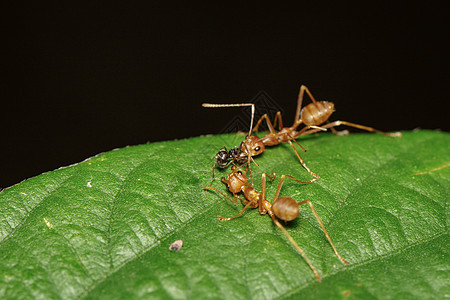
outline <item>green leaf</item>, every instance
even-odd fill
[[[128,299],[201,298],[258,299],[266,298],[367,299],[432,299],[443,298],[450,293],[449,272],[448,203],[450,168],[449,134],[435,131],[404,132],[403,138],[391,138],[375,134],[353,134],[349,136],[323,134],[303,138],[299,141],[309,151],[300,153],[308,166],[322,178],[316,183],[305,186],[286,179],[280,196],[289,196],[299,201],[305,199],[311,200],[341,255],[350,262],[348,266],[343,265],[336,257],[308,206],[302,207],[300,217],[284,226],[321,274],[323,281],[319,283],[304,260],[267,215],[261,216],[256,209],[250,209],[242,216],[229,222],[219,221],[216,216],[233,216],[242,209],[242,204],[234,205],[215,192],[203,193],[203,187],[210,183],[212,158],[220,147],[238,145],[243,136],[221,135],[127,147],[104,153],[80,163],[37,176],[0,192],[0,299]],[[281,174],[291,175],[306,182],[312,178],[300,164],[289,144],[266,149],[265,153],[256,159],[260,167],[252,166],[256,189],[261,190],[261,172],[277,172],[277,179],[268,185],[268,200],[272,201]],[[185,242],[180,252],[169,251],[170,244],[179,238]],[[219,179],[213,185],[224,193],[229,193]],[[225,176],[229,171],[216,170],[216,177]]]

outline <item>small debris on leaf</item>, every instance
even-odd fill
[[[183,245],[183,241],[181,240],[176,240],[176,241],[172,243],[169,247],[169,250],[173,250],[177,252],[181,249]]]

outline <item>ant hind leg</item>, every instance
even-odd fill
[[[333,249],[335,254],[344,264],[348,265],[348,261],[347,261],[339,254],[323,224],[312,203],[310,200],[303,200],[305,201],[298,202],[298,204],[299,206],[303,204],[308,204],[313,212],[326,237]]]
[[[320,128],[331,129],[338,126],[343,125],[363,130],[370,132],[373,132],[385,135],[385,136],[394,137],[400,137],[402,136],[401,132],[397,132],[389,133],[384,132],[371,127],[366,126],[345,121],[335,121],[322,126]],[[302,133],[301,135],[306,135],[315,133],[319,131],[321,129],[313,129]]]
[[[310,268],[313,272],[316,278],[319,282],[321,282],[321,278],[315,267],[313,266],[311,262],[308,258],[305,253],[298,245],[278,220],[272,211],[269,211],[269,215],[271,216],[273,222],[283,233],[288,239],[291,243],[302,256],[309,266]]]

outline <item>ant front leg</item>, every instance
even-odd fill
[[[308,258],[305,253],[298,245],[295,241],[286,230],[283,226],[274,215],[273,211],[269,210],[268,213],[270,217],[271,217],[273,222],[283,233],[288,239],[291,243],[302,256],[313,272],[316,278],[319,282],[321,282],[321,278],[315,267],[314,267],[312,263]]]
[[[348,261],[347,261],[344,259],[342,257],[338,252],[331,239],[323,224],[312,203],[310,200],[303,200],[305,201],[298,202],[298,204],[299,206],[303,204],[308,204],[313,212],[324,233],[327,239],[331,245],[333,249],[335,254],[344,264],[348,265]]]
[[[234,195],[233,193],[234,197],[234,201],[232,200],[227,196],[220,191],[215,188],[214,188],[210,186],[208,186],[204,187],[205,191],[208,190],[212,190],[217,192],[230,201],[231,203],[236,204],[237,204],[237,201],[235,193]]]
[[[273,172],[272,175],[266,174],[268,173],[263,173],[262,176],[262,199],[265,199],[266,197],[266,177],[268,177],[272,182],[275,178],[277,173]]]
[[[251,166],[250,165],[252,160],[257,166],[259,166],[253,159],[253,158],[250,151],[247,146],[244,142],[241,142],[239,149],[240,149],[244,148],[247,154],[247,160],[246,165],[247,163],[247,169],[249,173],[251,181],[252,187],[253,185],[253,178],[251,170]]]
[[[229,218],[225,218],[220,216],[218,216],[218,219],[222,221],[229,221],[235,218],[240,216],[244,213],[247,208],[253,204],[253,202],[249,201],[242,210],[241,212],[234,216]]]
[[[211,187],[215,179],[215,167],[218,165],[216,161],[213,165],[212,170],[212,180],[209,186]],[[222,166],[222,168],[225,168],[229,166],[233,161],[229,161],[226,165]]]

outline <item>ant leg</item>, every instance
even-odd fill
[[[322,126],[322,128],[330,128],[342,125],[344,125],[364,130],[371,132],[375,132],[386,136],[395,137],[400,137],[402,136],[401,132],[397,132],[389,133],[384,132],[371,127],[366,126],[353,123],[345,121],[335,121],[328,124]],[[317,129],[313,129],[305,132],[301,135],[305,135],[314,133],[318,131]]]
[[[272,133],[276,133],[276,131],[269,118],[267,114],[264,114],[258,121],[254,127],[252,131],[257,132],[262,121],[265,119],[270,132]],[[280,119],[281,117],[281,113],[279,112],[276,114],[280,113]],[[275,125],[275,120],[274,123]],[[279,122],[280,124],[280,121]]]
[[[274,171],[271,176],[269,174],[264,172],[262,175],[262,199],[265,199],[266,197],[266,177],[268,177],[272,182],[275,179],[276,175],[276,174]]]
[[[399,137],[401,136],[401,132],[388,133],[378,130],[374,128],[349,122],[345,121],[334,121],[322,127],[327,128],[332,128],[336,126],[344,125],[364,130],[371,132],[374,132],[385,135],[386,136],[395,137]]]
[[[212,180],[209,186],[212,186],[213,181],[214,183],[215,177],[215,166],[217,165],[217,161],[215,161],[212,167]],[[219,150],[224,150],[228,152],[227,147],[226,149],[226,145]],[[226,163],[228,164],[224,167],[226,167],[231,163]],[[216,155],[217,157],[217,154]],[[206,191],[205,192],[206,194]]]
[[[215,191],[219,193],[224,197],[234,204],[237,204],[237,200],[236,197],[234,201],[232,200],[220,191],[215,188],[214,188],[210,186],[207,186],[203,188],[206,190],[211,190]]]
[[[247,169],[249,172],[250,177],[251,179],[251,183],[253,187],[253,177],[251,171],[251,166],[250,168],[251,159],[257,165],[259,166],[253,159],[250,152],[244,142],[245,141],[241,142],[239,149],[241,149],[243,145],[245,147],[247,154]]]
[[[307,257],[305,253],[298,245],[277,219],[274,214],[270,209],[268,212],[272,219],[274,224],[279,228],[288,239],[291,243],[302,256],[309,266],[313,272],[316,278],[319,282],[321,282],[321,278],[314,266],[313,266],[311,262]]]
[[[299,131],[295,136],[295,138],[297,138],[301,136],[304,136],[316,133],[320,131],[325,131],[322,129],[317,128],[311,129],[311,127],[305,127],[304,130]],[[325,127],[321,127],[319,128],[323,128]],[[307,129],[309,130],[306,130]]]
[[[291,140],[293,140],[304,152],[308,151],[302,146],[301,145],[301,144],[297,142],[295,138],[289,135],[288,135]]]
[[[213,182],[214,182],[215,178],[214,172],[216,164],[217,163],[214,163],[212,169],[212,180],[209,186],[211,187]],[[233,161],[229,161],[224,167],[225,168],[229,166]],[[205,192],[206,194],[206,191]]]
[[[278,129],[280,130],[284,128],[283,125],[281,112],[279,111],[278,111],[275,116],[273,124],[274,128],[276,125],[278,120]]]
[[[292,176],[283,174],[280,179],[280,181],[279,183],[275,194],[273,204],[279,197],[279,196],[283,183],[284,179],[287,178],[291,179],[299,183],[304,184],[309,184],[313,182],[318,179],[314,178],[312,181],[308,182],[304,182],[299,180]],[[274,172],[273,174],[275,174]]]
[[[288,141],[291,146],[296,154],[300,162],[305,169],[314,177],[309,183],[311,183],[315,181],[317,181],[318,177],[319,179],[320,177],[319,175],[314,173],[308,168],[303,160],[299,154],[290,140]]]
[[[248,165],[245,170],[245,172],[241,167],[241,165],[238,165],[233,162],[232,162],[233,164],[232,169],[234,172],[233,168],[237,169],[235,170],[240,170],[241,172],[246,173],[248,170]]]
[[[215,171],[214,173],[216,164],[215,162],[212,167],[212,180],[210,184],[209,185],[209,186],[213,186],[212,185],[215,179]],[[205,192],[206,194],[206,189]]]
[[[335,254],[344,264],[348,265],[348,261],[347,261],[341,257],[341,256],[337,251],[328,233],[325,228],[312,203],[310,200],[303,200],[305,201],[298,202],[298,204],[299,206],[303,204],[308,204],[311,208],[314,214],[324,233],[327,239],[331,245],[333,249]]]
[[[251,185],[253,186],[253,178],[250,166],[250,161],[253,160],[254,162],[253,158],[249,155],[251,154],[248,154],[248,163],[247,161],[248,169],[251,181]]]
[[[249,202],[248,200],[244,198],[244,200],[243,200],[238,196],[240,195],[234,194],[235,200],[236,198],[240,200],[241,203],[245,205],[249,203]],[[237,203],[237,200],[236,201]]]
[[[258,202],[258,206],[260,214],[262,215],[268,213],[268,208],[265,204],[269,202],[266,199],[266,177],[268,177],[272,182],[275,178],[277,173],[273,172],[272,175],[265,173],[262,174],[262,191],[260,199]]]
[[[338,131],[333,127],[330,128],[330,129],[333,134],[340,135],[348,135],[349,133],[349,131],[348,130]],[[328,120],[325,122],[328,124],[331,122]]]
[[[254,160],[252,156],[250,156],[251,161],[256,165],[259,167],[259,164],[255,161]]]
[[[276,178],[276,172],[272,172],[272,174],[270,175],[267,173],[263,173],[264,176],[267,177],[272,181]]]
[[[307,125],[299,131],[296,132],[295,135],[293,135],[292,139],[294,140],[301,136],[306,135],[305,132],[305,131],[308,132],[313,131],[310,129],[314,129],[315,131],[313,132],[322,131],[327,131],[327,129],[323,127],[311,125]]]
[[[250,205],[254,203],[252,202],[248,202],[245,206],[240,213],[234,216],[229,218],[225,218],[220,216],[218,216],[218,219],[222,221],[228,221],[233,219],[239,216],[241,216]]]
[[[268,174],[267,173],[263,173],[262,176],[262,198],[263,200],[266,199],[266,176],[268,176]],[[261,201],[259,204],[260,213],[263,210],[262,203]],[[269,177],[270,179],[270,176]]]
[[[299,92],[296,111],[294,122],[294,126],[296,123],[298,127],[301,121],[300,118],[302,103],[305,90],[306,92],[314,104],[316,101],[315,99],[309,90],[306,86],[302,85]]]

